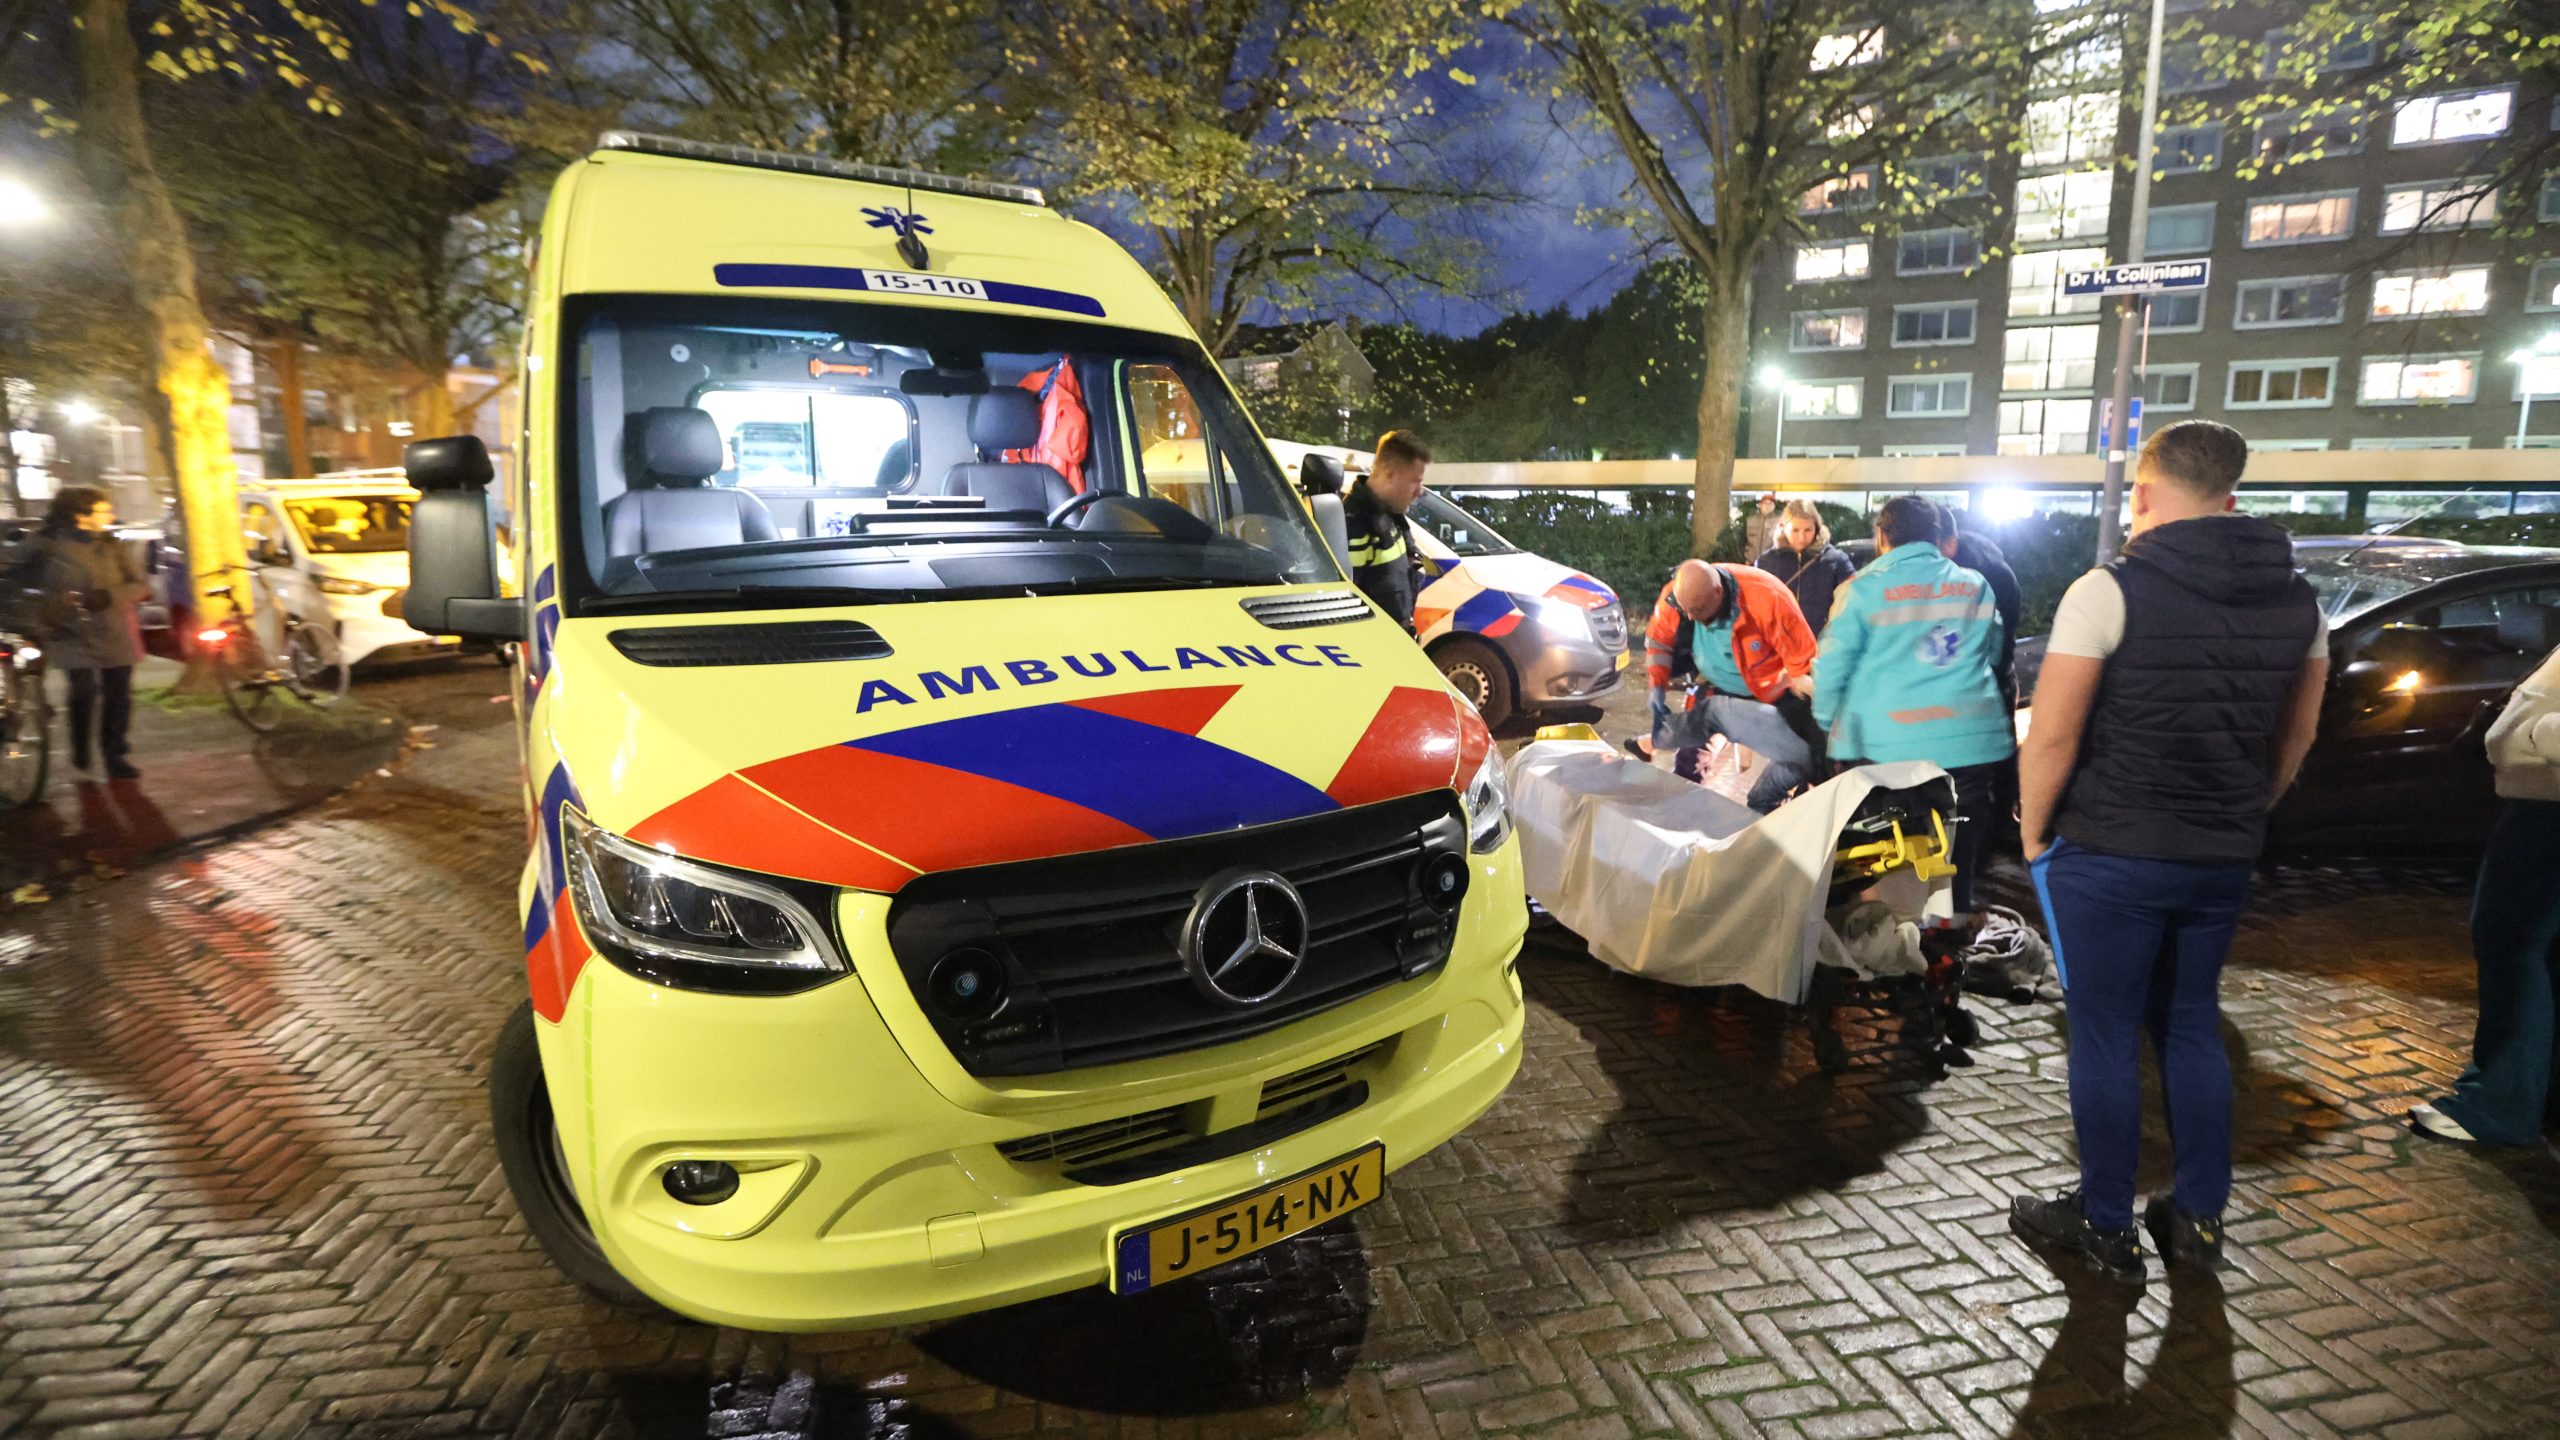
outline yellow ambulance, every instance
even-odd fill
[[[1527,916],[1497,749],[1410,639],[1363,600],[1206,353],[1147,273],[1108,239],[1017,187],[619,133],[560,177],[541,231],[523,360],[524,425],[508,509],[522,599],[498,585],[485,448],[467,436],[413,444],[410,622],[424,632],[513,640],[529,818],[520,898],[529,1000],[498,1036],[490,1091],[509,1188],[553,1261],[597,1294],[760,1330],[866,1327],[968,1312],[1098,1283],[1128,1293],[1178,1281],[1377,1202],[1393,1171],[1438,1146],[1493,1104],[1518,1067],[1523,1008],[1515,967]]]

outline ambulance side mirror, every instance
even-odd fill
[[[1328,549],[1347,577],[1352,569],[1348,542],[1347,523],[1342,500],[1338,494],[1311,495],[1308,503],[1312,517],[1323,535]]]
[[[1345,470],[1340,458],[1311,452],[1302,458],[1300,466],[1300,489],[1309,496],[1339,496],[1345,488]]]
[[[486,488],[495,473],[483,443],[474,436],[459,436],[412,442],[403,453],[409,484],[421,493],[412,513],[409,536],[410,584],[401,604],[404,619],[420,632],[489,640],[522,639],[522,605],[499,595],[493,532]]]

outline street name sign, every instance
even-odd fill
[[[2088,269],[2065,270],[2063,292],[2069,296],[2143,294],[2206,288],[2209,277],[2209,259],[2185,260],[2120,264]]]

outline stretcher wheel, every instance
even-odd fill
[[[1950,1002],[1941,1008],[1942,1026],[1946,1039],[1957,1047],[1969,1048],[1980,1044],[1981,1034],[1978,1019],[1958,1003]]]

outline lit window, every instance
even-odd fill
[[[1881,57],[1883,33],[1880,27],[1862,32],[1826,35],[1819,38],[1814,49],[1811,68],[1816,71],[1872,63]]]
[[[2230,409],[2326,408],[2331,403],[2336,361],[2324,359],[2234,362],[2229,369],[2225,406]]]
[[[2486,312],[2488,300],[2489,266],[2477,265],[2430,271],[2403,271],[2375,277],[2370,315],[2377,320],[2452,315],[2476,315]]]
[[[2534,355],[2515,367],[2514,398],[2522,400],[2529,391],[2536,398],[2560,394],[2560,355]]]
[[[1835,140],[1855,139],[1866,134],[1873,129],[1877,117],[1874,105],[1860,105],[1826,123],[1825,129],[1826,137]]]
[[[2101,169],[2023,178],[2018,182],[2016,232],[2018,244],[2028,245],[2059,240],[2103,237],[2107,234],[2114,181],[2111,172]]]
[[[2353,233],[2355,191],[2271,197],[2248,202],[2243,244],[2253,247],[2342,240]]]
[[[2160,128],[2156,135],[2154,157],[2156,171],[2161,174],[2180,174],[2212,169],[2219,166],[2223,141],[2223,125],[2218,122]]]
[[[2145,313],[2149,330],[2152,334],[2201,331],[2204,323],[2205,295],[2201,290],[2150,295],[2145,302]]]
[[[1785,389],[1785,418],[1810,420],[1855,418],[1861,413],[1863,384],[1857,379],[1790,382]]]
[[[1945,458],[1962,457],[1968,452],[1962,443],[1909,443],[1905,444],[1886,444],[1881,453],[1888,458]]]
[[[1970,415],[1971,375],[1935,375],[1894,377],[1888,382],[1888,418],[1949,418]]]
[[[2064,249],[2027,252],[2009,258],[2010,281],[2007,314],[2011,320],[2098,313],[2101,298],[2095,295],[2066,296],[2063,292],[2063,276],[2068,270],[2096,268],[2107,263],[2103,247],[2079,247]]]
[[[2088,452],[2094,402],[2087,398],[2065,399],[2004,400],[2000,403],[1997,453],[2005,455],[2077,454]]]
[[[2238,288],[2237,329],[2287,328],[2337,323],[2343,320],[2346,283],[2342,275],[2286,277],[2242,282]]]
[[[2023,164],[2031,168],[2085,163],[2113,158],[2119,121],[2119,100],[2111,93],[2061,95],[2029,102],[2025,116]]]
[[[1969,273],[1980,264],[1980,243],[1977,233],[1969,229],[1954,228],[1904,233],[1898,238],[1896,274],[1906,276],[1951,273]]]
[[[2485,226],[2495,224],[2499,191],[2485,180],[2461,180],[2449,182],[2397,186],[2386,188],[2380,230],[2384,235]]]
[[[1936,200],[1965,197],[1985,193],[1988,168],[1987,157],[1981,154],[1963,154],[1925,158],[1911,162],[1909,172],[1911,187],[1919,199]]]
[[[1865,345],[1867,313],[1864,309],[1793,312],[1790,349],[1800,351],[1861,349]]]
[[[2529,311],[2560,310],[2560,260],[2545,260],[2536,263],[2529,272],[2525,308]]]
[[[2095,324],[2013,328],[2006,332],[2002,387],[2003,393],[2089,389],[2093,384],[2098,328]]]
[[[2332,106],[2316,113],[2295,110],[2272,113],[2257,121],[2252,149],[2259,164],[2275,166],[2360,153],[2363,147],[2363,114],[2353,106]]]
[[[1875,204],[1878,170],[1870,165],[1822,182],[1807,190],[1800,200],[1800,212],[1810,214],[1841,210],[1870,208]]]
[[[2513,89],[2501,88],[2406,100],[2394,114],[2392,145],[2413,146],[2490,138],[2505,134],[2512,115]]]
[[[2188,411],[2194,409],[2197,390],[2199,365],[2190,364],[2152,366],[2144,376],[2144,398],[2146,412]]]
[[[1892,345],[1900,347],[1970,344],[1976,337],[1976,301],[1957,301],[1897,306],[1894,312]]]
[[[1870,249],[1867,241],[1860,239],[1808,243],[1797,246],[1793,276],[1798,283],[1865,279],[1869,273]]]
[[[2369,405],[2416,403],[2469,403],[2475,396],[2478,362],[2478,355],[2434,355],[2365,360],[2358,392],[2359,403]]]
[[[2210,251],[2213,247],[2215,204],[2201,204],[2153,208],[2147,215],[2145,258]]]

